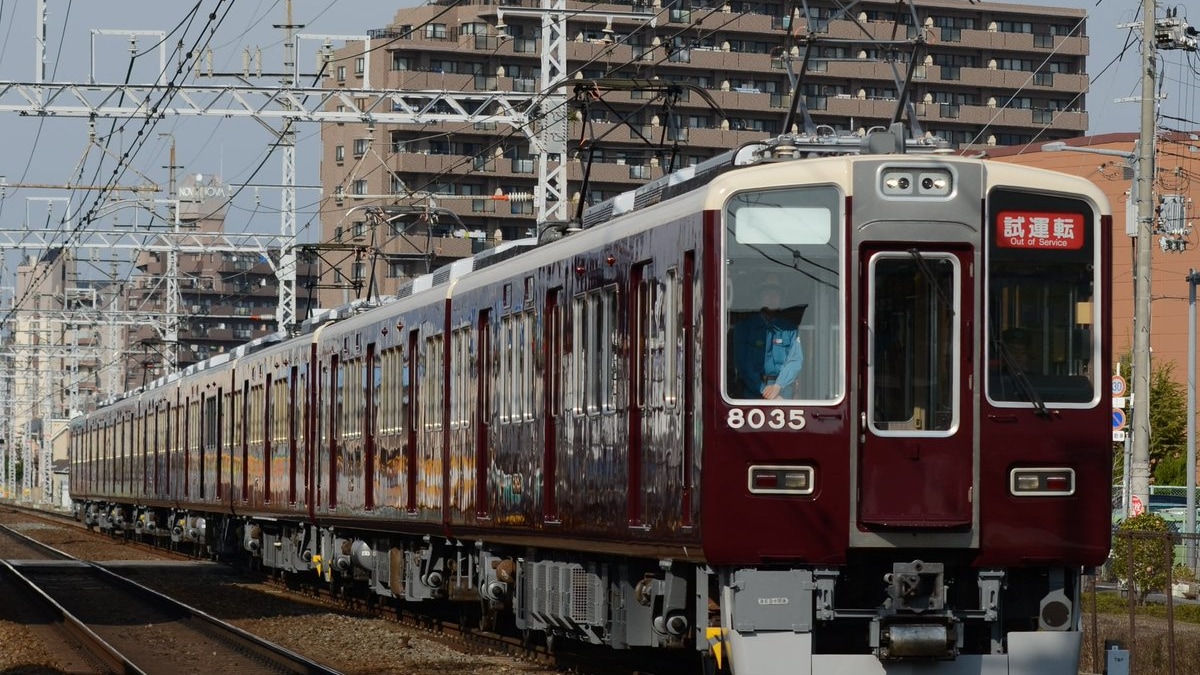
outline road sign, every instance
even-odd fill
[[[1130,516],[1136,516],[1141,515],[1145,509],[1143,502],[1137,495],[1132,495],[1130,499]]]
[[[1124,396],[1127,390],[1127,384],[1125,379],[1119,375],[1114,375],[1112,379],[1112,396],[1116,397],[1120,397]]]
[[[1119,408],[1113,408],[1112,413],[1112,429],[1116,432],[1125,428],[1127,423],[1125,411]]]
[[[1112,431],[1112,442],[1117,443],[1121,443],[1125,442],[1126,438],[1126,431],[1122,430],[1118,431]]]

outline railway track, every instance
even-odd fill
[[[668,659],[657,656],[648,661],[645,654],[638,657],[568,641],[546,644],[542,641],[481,627],[479,613],[444,607],[438,612],[431,607],[408,605],[399,606],[375,601],[374,597],[360,595],[348,588],[332,591],[294,578],[290,579],[242,566],[241,575],[274,590],[276,595],[288,595],[300,602],[320,605],[333,611],[388,620],[400,625],[412,637],[436,640],[465,653],[496,656],[505,655],[524,669],[553,670],[600,675],[628,675],[635,672],[644,675],[668,672],[698,672],[698,669],[680,667],[678,655]],[[155,552],[179,558],[188,558],[183,551],[171,551],[135,537],[120,540],[80,528],[82,536],[108,541],[135,549]],[[42,520],[68,521],[78,528],[78,523],[69,517],[17,508],[11,510]],[[154,568],[135,565],[112,567],[116,573],[137,578]],[[192,584],[214,583],[194,574],[190,578]],[[153,584],[163,592],[171,592],[171,588],[161,582]]]
[[[7,599],[6,614],[19,610],[21,618],[51,626],[64,640],[60,653],[67,662],[66,673],[137,673],[145,675],[226,672],[256,674],[338,674],[334,670],[284,649],[122,577],[98,565],[73,560],[61,552],[29,540],[21,543],[34,557],[0,562],[0,585]],[[15,542],[24,536],[4,527],[5,551],[15,551]]]

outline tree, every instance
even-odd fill
[[[1119,577],[1127,580],[1129,593],[1136,593],[1137,603],[1143,605],[1149,592],[1165,590],[1168,565],[1174,563],[1169,556],[1173,549],[1168,522],[1157,514],[1146,511],[1122,522],[1113,541],[1112,558],[1112,570]],[[1132,559],[1133,569],[1132,579],[1129,573],[1129,566]]]
[[[1185,483],[1186,441],[1187,416],[1185,387],[1173,378],[1175,362],[1157,364],[1152,360],[1150,403],[1150,435],[1149,458],[1155,485],[1179,485]],[[1114,479],[1123,481],[1123,445],[1114,443]],[[1128,380],[1130,376],[1131,356],[1127,354],[1120,362],[1118,372]]]

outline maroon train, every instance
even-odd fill
[[[1105,560],[1110,545],[1109,300],[1111,214],[1103,193],[1083,178],[931,152],[882,153],[790,135],[744,147],[588,209],[576,232],[507,245],[415,280],[393,299],[334,310],[306,324],[300,334],[263,340],[138,390],[73,421],[71,487],[84,518],[103,529],[190,544],[207,553],[249,555],[270,568],[405,602],[462,602],[490,624],[619,648],[692,650],[706,665],[741,673],[1071,673],[1080,658],[1080,574]],[[789,326],[804,365],[777,399],[761,399],[735,353],[736,326],[760,312],[757,289],[769,278],[784,285],[783,304],[767,316]]]

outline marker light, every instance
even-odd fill
[[[753,465],[748,469],[748,488],[751,493],[758,494],[785,494],[804,495],[813,494],[815,470],[809,466]]]
[[[1073,495],[1075,491],[1075,473],[1073,469],[1067,468],[1051,468],[1032,467],[1013,469],[1010,473],[1010,493],[1015,496],[1022,497],[1067,496]]]
[[[921,198],[923,197],[940,198],[950,195],[953,190],[954,185],[950,171],[946,169],[889,168],[882,171],[880,179],[880,191],[884,196]]]

